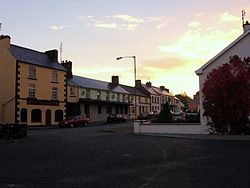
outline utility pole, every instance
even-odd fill
[[[63,46],[63,43],[61,41],[60,46],[60,63],[62,63],[62,52],[63,48],[62,50]]]

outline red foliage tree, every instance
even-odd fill
[[[249,134],[250,132],[249,120],[248,116],[250,115],[250,57],[246,58],[242,61],[238,56],[233,56],[235,57],[231,57],[229,63],[225,64],[209,73],[206,81],[203,86],[204,100],[203,104],[205,112],[204,113],[205,116],[209,117],[209,121],[208,125],[211,126],[212,130],[215,132],[223,134]]]

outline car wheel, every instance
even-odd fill
[[[83,126],[86,127],[87,125],[86,121],[85,123],[84,121]]]
[[[72,128],[75,126],[72,124],[69,126]]]

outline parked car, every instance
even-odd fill
[[[146,112],[141,113],[140,116],[139,114],[137,119],[140,120],[145,120],[149,119],[149,114]]]
[[[59,122],[59,127],[68,127],[83,126],[87,126],[90,122],[89,118],[88,118],[84,115],[75,115],[77,116],[73,116],[69,118]]]
[[[126,117],[120,114],[110,114],[107,118],[107,123],[118,122],[125,122],[126,121]]]

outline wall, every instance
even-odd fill
[[[200,110],[201,120],[201,124],[205,126],[207,123],[207,119],[204,115],[203,117],[204,110],[202,105],[204,98],[202,90],[203,86],[204,82],[205,83],[207,76],[212,70],[221,66],[224,64],[229,62],[230,55],[231,56],[237,55],[242,58],[250,56],[250,34],[249,34],[246,36],[236,44],[233,46],[227,51],[219,57],[203,70],[203,73],[199,75],[199,79],[200,97]]]
[[[65,83],[66,72],[57,70],[58,78],[58,82],[52,82],[52,73],[53,69],[44,67],[36,66],[36,79],[29,79],[29,70],[30,64],[19,62],[18,61],[20,75],[19,73],[19,77],[19,95],[18,104],[19,102],[17,114],[18,115],[18,119],[20,122],[20,112],[23,108],[27,109],[27,125],[46,125],[46,118],[45,114],[46,110],[51,110],[51,125],[55,125],[59,122],[55,122],[55,110],[63,110],[63,120],[65,116],[66,92],[66,81]],[[36,85],[36,89],[35,98],[39,100],[52,101],[52,87],[57,87],[58,89],[57,99],[60,103],[57,105],[53,105],[43,104],[37,105],[27,104],[27,99],[29,96],[29,84],[32,83]],[[42,112],[42,122],[31,122],[31,111],[34,109],[40,109]]]
[[[10,38],[8,37],[3,37],[5,38],[0,38],[0,83],[1,81],[0,88],[0,123],[15,123],[15,96],[16,68],[16,61],[9,51],[10,45]]]
[[[209,133],[207,127],[205,127],[199,124],[195,125],[197,124],[182,125],[176,124],[168,125],[170,124],[141,124],[141,122],[139,121],[135,121],[134,124],[134,133],[137,134],[207,134]]]

